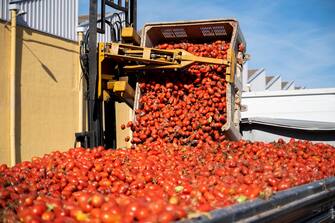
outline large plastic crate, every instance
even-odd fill
[[[216,20],[207,20],[187,21],[160,23],[154,23],[146,24],[142,30],[141,47],[153,47],[161,43],[188,41],[192,43],[206,43],[218,40],[222,40],[230,42],[230,50],[233,51],[231,60],[232,64],[231,69],[234,69],[235,73],[234,77],[230,77],[231,82],[226,82],[227,92],[226,90],[227,121],[222,129],[224,133],[229,140],[238,140],[242,138],[239,130],[240,112],[240,106],[242,86],[242,82],[241,78],[242,74],[242,67],[236,65],[236,56],[238,53],[238,45],[241,43],[246,44],[242,34],[240,30],[238,21],[231,19],[218,19]],[[136,85],[134,109],[137,109],[139,105],[140,91]]]
[[[236,58],[239,44],[243,43],[246,47],[246,43],[240,29],[238,21],[234,19],[216,19],[214,20],[207,20],[185,21],[158,23],[153,23],[145,24],[142,30],[141,43],[142,47],[153,47],[161,43],[172,42],[178,42],[186,40],[193,43],[201,43],[212,42],[218,40],[223,40],[231,43],[230,48],[233,52],[232,56]],[[235,72],[235,77],[230,77],[237,88],[241,89],[241,70],[236,65],[236,60],[232,59],[233,64],[232,68]]]

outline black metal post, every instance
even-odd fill
[[[125,20],[129,23],[130,20],[128,19],[130,18],[129,13],[130,15],[129,6],[129,0],[125,0],[125,9],[127,10],[124,11],[125,15]]]
[[[130,25],[131,23],[136,31],[137,29],[137,0],[130,0]]]
[[[101,112],[101,102],[98,100],[97,95],[97,49],[97,0],[90,0],[89,19],[89,40],[88,44],[89,50],[88,58],[89,64],[88,99],[88,130],[89,134],[88,139],[88,144],[90,148],[101,145],[103,145],[102,131],[101,120],[102,113]]]
[[[100,28],[97,28],[97,32],[104,34],[105,34],[105,17],[106,9],[105,4],[106,6],[106,0],[101,0],[100,18]]]

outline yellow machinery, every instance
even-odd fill
[[[182,49],[168,50],[164,50],[144,47],[128,44],[115,43],[98,43],[98,97],[107,100],[110,98],[110,93],[115,94],[118,96],[130,106],[133,107],[134,89],[130,86],[126,80],[117,80],[114,71],[111,66],[117,64],[122,71],[122,76],[140,71],[153,70],[172,70],[176,71],[184,69],[192,64],[196,62],[211,64],[226,65],[226,73],[233,77],[234,75],[234,69],[231,69],[231,65],[234,65],[234,61],[223,59],[219,59],[196,56]],[[129,30],[126,32],[121,33],[134,33],[133,27],[127,27],[122,30]],[[133,44],[138,44],[139,39],[135,36],[132,40]],[[124,38],[130,43],[131,39],[128,34],[126,37],[122,36]],[[234,58],[234,56],[228,55],[228,58]],[[233,52],[231,50],[229,54]]]
[[[76,133],[76,141],[81,142],[82,146],[91,148],[97,146],[116,147],[116,132],[115,101],[125,102],[131,107],[137,106],[138,102],[134,99],[138,92],[136,85],[138,78],[146,73],[153,72],[160,74],[165,70],[180,71],[197,62],[201,63],[225,65],[227,83],[232,83],[227,87],[229,98],[235,98],[235,82],[236,62],[238,51],[237,44],[245,42],[242,36],[237,32],[239,23],[235,20],[207,21],[184,26],[177,23],[170,27],[162,26],[162,30],[156,27],[148,31],[146,25],[142,31],[143,34],[149,33],[154,38],[146,40],[147,35],[143,35],[143,39],[136,33],[137,13],[137,0],[120,1],[104,0],[99,1],[101,9],[98,16],[98,0],[90,0],[89,27],[80,46],[81,65],[87,88],[86,92],[88,131]],[[153,48],[161,42],[174,42],[174,38],[181,40],[188,39],[193,42],[193,38],[201,42],[220,40],[232,43],[228,51],[226,59],[216,59],[196,56],[184,50],[163,50]],[[97,44],[97,33],[105,34],[110,31],[111,42]],[[113,13],[109,19],[106,15],[106,7],[112,8],[118,12]],[[235,100],[228,102],[229,114],[233,114]],[[237,128],[235,133],[239,134]],[[227,124],[227,129],[231,129]],[[119,16],[123,13],[124,17]]]

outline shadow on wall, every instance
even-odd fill
[[[49,75],[49,77],[55,81],[57,84],[58,82],[55,76],[51,70],[41,61],[38,57],[31,49],[27,44],[23,42],[24,47],[30,52],[41,65],[41,66],[45,72]],[[24,41],[26,41],[25,39]],[[21,40],[22,42],[22,39]]]
[[[29,42],[36,43],[47,46],[54,48],[60,49],[65,51],[75,53],[76,53],[77,55],[78,51],[74,50],[72,50],[59,46],[52,44],[51,44],[44,42],[39,41],[30,39],[24,39],[25,42]],[[26,32],[31,35],[31,31]],[[47,35],[49,34],[44,34]],[[51,34],[50,36],[52,36]]]
[[[34,33],[28,28],[26,28],[19,26],[17,27],[16,58],[16,93],[15,91],[16,97],[16,112],[15,117],[16,127],[15,131],[16,137],[16,152],[15,150],[16,156],[16,162],[18,163],[22,161],[22,137],[21,139],[22,133],[22,103],[21,98],[22,100],[22,94],[21,90],[22,80],[22,66],[23,48],[29,51],[32,56],[39,62],[42,68],[51,79],[56,83],[58,83],[56,76],[50,69],[36,54],[27,43],[32,42],[40,44],[70,52],[78,52],[43,42],[23,38],[24,34],[32,35]]]

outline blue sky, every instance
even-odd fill
[[[274,1],[264,0],[155,0],[138,0],[138,30],[146,23],[165,21],[185,20],[219,18],[235,18],[239,20],[243,34],[247,42],[247,47],[248,53],[252,55],[249,64],[249,68],[258,68],[262,67],[266,69],[267,75],[276,74],[280,74],[283,80],[295,80],[296,85],[303,86],[308,88],[329,87],[335,87],[335,0],[276,0]],[[86,14],[88,10],[88,0],[79,0],[80,4],[80,14]]]

